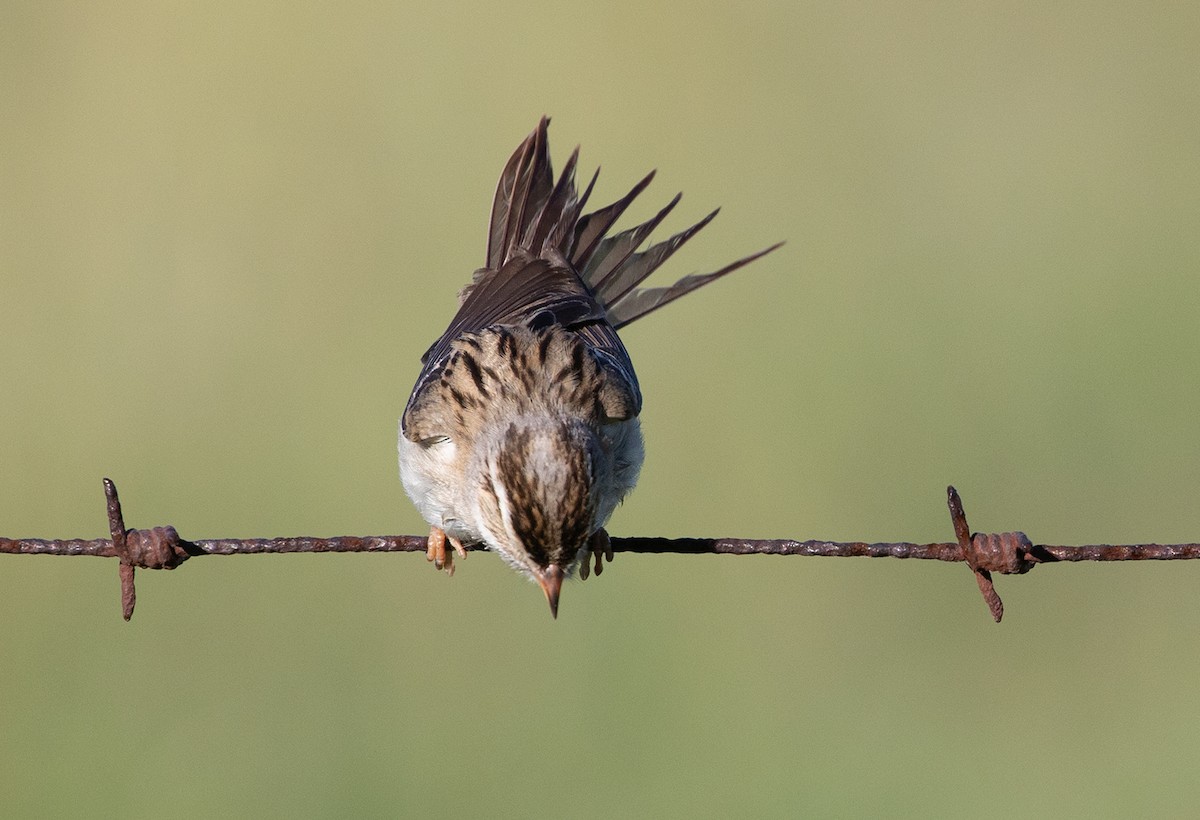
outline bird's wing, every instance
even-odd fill
[[[632,404],[640,410],[640,396],[631,363],[602,306],[562,256],[551,253],[552,259],[534,258],[518,248],[498,271],[480,271],[447,329],[422,357],[423,367],[408,403],[402,425],[407,433],[410,426],[410,410],[419,404],[421,396],[434,383],[454,351],[456,342],[467,335],[498,326],[523,326],[535,331],[555,326],[574,332],[582,338],[604,366],[629,384],[635,399]]]
[[[646,249],[638,250],[679,201],[678,195],[646,223],[609,235],[615,223],[655,176],[652,172],[639,181],[624,197],[587,214],[582,213],[596,180],[595,174],[581,196],[575,191],[576,147],[556,182],[549,157],[547,131],[549,120],[544,116],[535,130],[518,147],[503,169],[494,198],[488,234],[486,265],[460,293],[460,309],[444,333],[422,357],[423,368],[408,404],[403,425],[407,432],[409,411],[444,367],[458,338],[499,325],[522,325],[535,329],[559,324],[582,338],[601,363],[630,389],[636,414],[642,401],[633,367],[616,329],[778,248],[778,244],[729,264],[714,273],[687,276],[668,287],[644,289],[636,287],[662,265],[672,253],[711,221],[716,211],[685,230]]]

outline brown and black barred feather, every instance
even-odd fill
[[[609,205],[587,214],[582,213],[596,180],[595,173],[581,197],[574,186],[578,147],[570,156],[556,183],[548,153],[548,119],[544,117],[507,162],[497,187],[490,222],[485,266],[461,292],[459,309],[446,331],[422,357],[423,365],[402,422],[406,436],[417,438],[410,431],[412,412],[427,388],[435,384],[454,353],[458,339],[494,326],[522,326],[538,331],[557,325],[581,338],[611,374],[624,380],[632,394],[634,416],[640,409],[641,398],[632,364],[616,330],[670,302],[775,250],[782,242],[738,260],[712,273],[688,275],[669,287],[641,289],[637,287],[680,247],[715,217],[716,210],[691,227],[644,250],[638,250],[679,201],[679,194],[648,221],[613,235],[607,234],[631,203],[653,179],[653,171],[637,183],[629,193]]]

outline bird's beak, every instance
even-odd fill
[[[548,601],[553,616],[556,620],[560,592],[564,576],[562,567],[552,564],[543,571],[536,574],[536,578]]]

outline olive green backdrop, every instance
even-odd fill
[[[958,485],[975,529],[1022,529],[1043,543],[1200,539],[1200,348],[1195,329],[1200,297],[1200,14],[1185,4],[809,4],[787,3],[58,4],[5,2],[0,23],[0,534],[16,537],[104,536],[101,476],[117,480],[131,527],[173,523],[186,538],[422,532],[396,477],[394,430],[423,351],[452,315],[456,290],[483,261],[486,212],[503,161],[545,112],[556,164],[579,142],[583,172],[603,164],[596,202],[614,199],[652,166],[660,175],[631,216],[645,218],[680,188],[687,193],[666,232],[723,205],[722,215],[661,276],[707,270],[783,238],[784,250],[632,327],[624,334],[643,382],[648,459],[639,488],[612,520],[613,533],[929,541],[951,539],[943,488]],[[999,584],[1009,616],[993,625],[964,566],[878,560],[620,556],[603,578],[567,587],[557,623],[537,590],[488,555],[473,555],[450,581],[416,555],[204,558],[171,573],[140,572],[137,616],[121,622],[114,562],[0,555],[0,796],[12,816],[1020,816],[1177,815],[1197,804],[1200,565],[1049,566]]]

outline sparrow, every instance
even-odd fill
[[[459,308],[447,328],[422,357],[422,367],[400,421],[399,462],[403,487],[430,526],[426,558],[452,575],[454,551],[466,558],[466,545],[483,544],[541,587],[556,619],[562,583],[578,567],[582,579],[588,578],[588,558],[594,555],[596,575],[602,571],[602,558],[613,559],[605,526],[617,505],[635,486],[645,453],[638,418],[643,399],[630,357],[616,331],[660,307],[775,250],[781,242],[710,273],[688,275],[669,287],[639,288],[639,284],[717,215],[717,210],[669,239],[638,250],[681,199],[678,194],[650,220],[610,235],[615,222],[655,176],[652,171],[614,203],[584,214],[598,171],[580,196],[575,185],[578,146],[555,181],[548,150],[548,118],[544,117],[505,164],[491,209],[485,262],[459,294]]]

